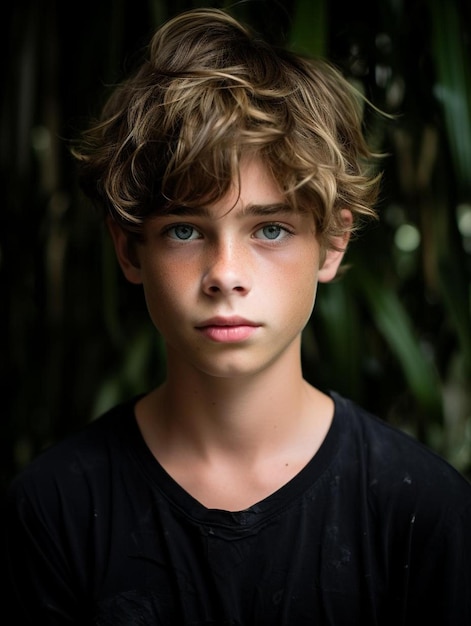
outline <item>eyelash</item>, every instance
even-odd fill
[[[197,228],[191,224],[183,223],[173,224],[168,226],[164,229],[163,234],[171,239],[184,242],[185,241],[192,241],[201,237],[193,237],[195,232],[201,234]],[[269,222],[257,228],[254,232],[255,233],[262,231],[268,228],[277,228],[280,232],[284,233],[284,237],[277,237],[273,239],[267,237],[262,241],[277,242],[282,240],[286,237],[293,236],[294,232],[284,225],[277,222]],[[192,230],[191,234],[187,239],[169,235],[171,232],[183,227]]]
[[[168,226],[163,230],[163,234],[168,237],[175,240],[182,241],[186,241],[193,240],[193,232],[200,233],[193,225],[184,223],[180,223],[178,224],[173,224]],[[170,233],[175,230],[183,227],[188,229],[192,229],[192,235],[187,239],[182,239],[178,237],[174,236],[174,237],[170,236]]]
[[[286,236],[287,237],[293,236],[294,232],[284,225],[277,222],[271,222],[273,223],[268,223],[259,228],[254,232],[262,231],[265,229],[274,227],[280,230],[280,232],[283,232],[283,236],[280,238],[278,237],[274,239],[267,238],[263,241],[273,241],[275,242],[283,240]]]

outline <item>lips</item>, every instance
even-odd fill
[[[257,323],[238,316],[232,317],[215,317],[204,321],[196,326],[197,330],[207,338],[215,342],[222,343],[235,343],[246,340],[256,332],[260,325]]]

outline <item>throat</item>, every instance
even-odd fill
[[[298,460],[290,462],[266,462],[250,468],[238,465],[234,466],[228,466],[227,462],[223,464],[219,463],[214,467],[210,464],[191,467],[191,471],[186,470],[180,465],[165,468],[175,481],[188,493],[201,504],[207,508],[225,510],[234,512],[244,510],[266,499],[294,479],[310,460],[312,456],[302,461]]]
[[[219,417],[219,409],[202,414],[197,411],[191,413],[191,419],[186,415],[182,418],[173,410],[168,414],[164,403],[150,403],[145,397],[136,408],[136,418],[145,441],[154,456],[167,473],[188,493],[205,507],[233,511],[243,510],[268,497],[292,480],[312,459],[321,445],[329,429],[333,415],[333,403],[330,398],[306,384],[302,395],[303,401],[289,408],[284,419],[275,419],[271,413],[259,414],[253,411],[253,407],[227,407],[223,422]]]

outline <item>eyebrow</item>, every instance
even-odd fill
[[[272,203],[268,204],[248,204],[240,211],[240,217],[249,216],[266,216],[283,213],[292,213],[293,209],[286,203]],[[164,209],[159,215],[166,216],[191,217],[191,216],[200,217],[211,217],[211,212],[209,208],[204,206],[196,207],[178,205],[174,205]]]

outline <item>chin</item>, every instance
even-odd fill
[[[211,361],[211,363],[202,364],[197,368],[205,374],[216,378],[227,379],[242,379],[248,377],[254,376],[266,370],[270,367],[270,362],[257,363],[252,360],[249,363],[247,359],[234,359],[217,362],[216,359]]]

